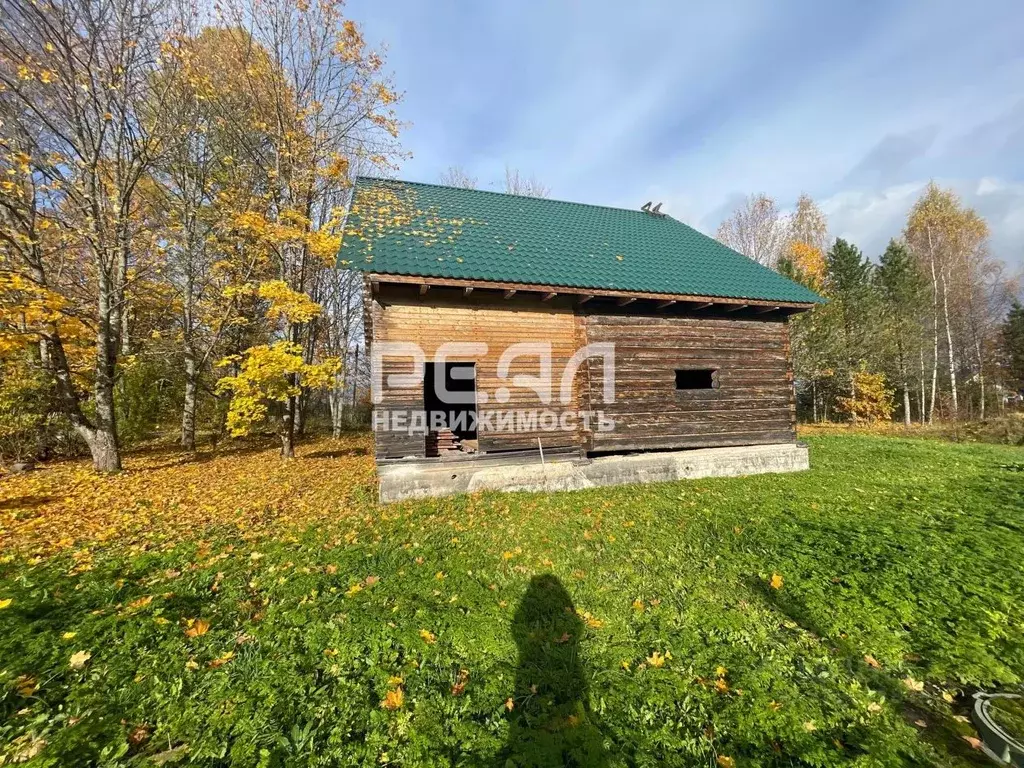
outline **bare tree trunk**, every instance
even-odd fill
[[[812,378],[811,382],[812,402],[812,423],[818,423],[817,400],[817,392],[816,379]]]
[[[99,371],[94,392],[96,414],[95,421],[95,428],[83,435],[92,453],[94,469],[103,472],[115,472],[121,470],[120,450],[116,428],[116,418],[114,398],[114,378],[111,371]]]
[[[984,371],[983,356],[981,345],[976,339],[976,354],[978,362],[978,373],[980,390],[979,413],[979,419],[984,422],[986,414],[986,404],[985,400],[986,390],[986,384]]]
[[[949,318],[948,299],[948,294],[944,272],[940,272],[940,279],[942,291],[943,314],[948,353],[948,358],[953,414],[953,418],[957,419],[959,415],[957,383],[956,378],[956,358],[953,343]]]
[[[294,445],[295,431],[294,416],[296,405],[296,398],[290,397],[285,405],[284,413],[282,419],[282,427],[280,435],[282,447],[281,448],[281,454],[282,458],[294,458]]]
[[[923,426],[926,421],[926,372],[923,346],[920,350],[920,388],[919,411],[920,422]]]
[[[187,451],[194,452],[196,447],[196,422],[198,379],[197,369],[194,350],[191,344],[186,344],[185,348],[184,369],[185,377],[184,400],[182,412],[181,445]]]
[[[332,437],[336,439],[340,437],[343,425],[344,409],[344,396],[345,378],[341,372],[335,374],[332,387],[328,395],[328,399],[331,416],[332,428]]]
[[[930,228],[928,232],[929,256],[932,286],[933,351],[931,385],[931,399],[928,414],[928,422],[933,424],[937,390],[937,377],[939,354],[939,324],[938,301],[938,278],[936,270],[934,246]]]
[[[116,379],[116,363],[118,354],[121,316],[116,297],[112,297],[113,292],[109,276],[104,273],[100,262],[100,285],[98,305],[98,316],[95,382],[94,386],[95,426],[88,435],[83,434],[90,449],[95,470],[103,472],[112,472],[121,470],[120,452],[116,427],[115,391]]]
[[[296,418],[296,413],[298,406],[296,397],[290,396],[285,403],[280,434],[281,442],[281,458],[294,458],[294,449]],[[298,340],[298,328],[296,324],[291,324],[287,332],[288,339],[294,343]],[[288,375],[289,387],[295,387],[298,383],[298,376],[293,373]]]

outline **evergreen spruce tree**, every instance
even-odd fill
[[[903,243],[891,239],[876,271],[876,281],[879,288],[885,337],[895,354],[895,368],[894,373],[901,383],[904,425],[911,426],[910,379],[911,360],[922,343],[920,317],[925,310],[927,284],[909,250]]]
[[[1015,300],[1002,327],[1002,339],[1005,351],[1007,366],[1011,385],[1017,392],[1024,391],[1024,306],[1019,302]]]
[[[868,363],[877,342],[878,317],[877,308],[878,303],[873,278],[874,267],[856,246],[840,238],[836,240],[826,257],[825,291],[834,304],[833,310],[840,329],[839,335],[841,351],[836,362],[848,384],[846,389],[853,398],[853,374]]]

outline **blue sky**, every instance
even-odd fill
[[[401,140],[411,155],[398,176],[433,183],[448,165],[460,165],[487,187],[499,188],[507,164],[541,180],[556,198],[625,207],[662,199],[665,212],[710,234],[746,193],[767,192],[788,210],[802,191],[813,195],[829,216],[832,235],[849,238],[874,258],[901,229],[908,209],[930,177],[953,188],[990,220],[993,253],[1017,269],[1024,263],[1024,4],[1018,0],[875,2],[724,1],[702,5],[676,2],[433,2],[407,0],[350,0],[348,11],[374,43],[386,43],[396,86],[406,94],[398,112],[409,124]]]

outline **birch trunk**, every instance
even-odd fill
[[[185,374],[184,400],[182,412],[181,439],[181,445],[186,451],[194,452],[196,447],[196,423],[198,376],[194,350],[189,343],[185,348],[184,370]]]
[[[923,426],[926,421],[926,373],[924,352],[923,347],[920,351],[920,388],[919,411],[920,422]]]
[[[931,379],[931,399],[928,412],[928,422],[933,424],[937,390],[937,378],[939,354],[939,322],[938,299],[938,278],[936,268],[933,239],[930,228],[927,233],[929,248],[929,257],[932,286],[933,352]]]
[[[940,270],[940,281],[942,292],[943,315],[947,345],[953,414],[953,418],[957,419],[959,415],[955,355],[949,319],[948,295],[945,272]]]

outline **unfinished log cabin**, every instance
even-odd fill
[[[787,319],[823,301],[815,293],[647,205],[631,210],[402,181],[358,178],[339,254],[339,266],[364,272],[366,341],[374,364],[373,405],[377,467],[403,463],[429,469],[432,462],[510,460],[547,466],[570,460],[576,470],[599,457],[659,452],[681,452],[699,449],[795,445],[795,405]],[[698,460],[694,453],[679,453],[684,463]],[[566,481],[585,487],[590,479]]]

